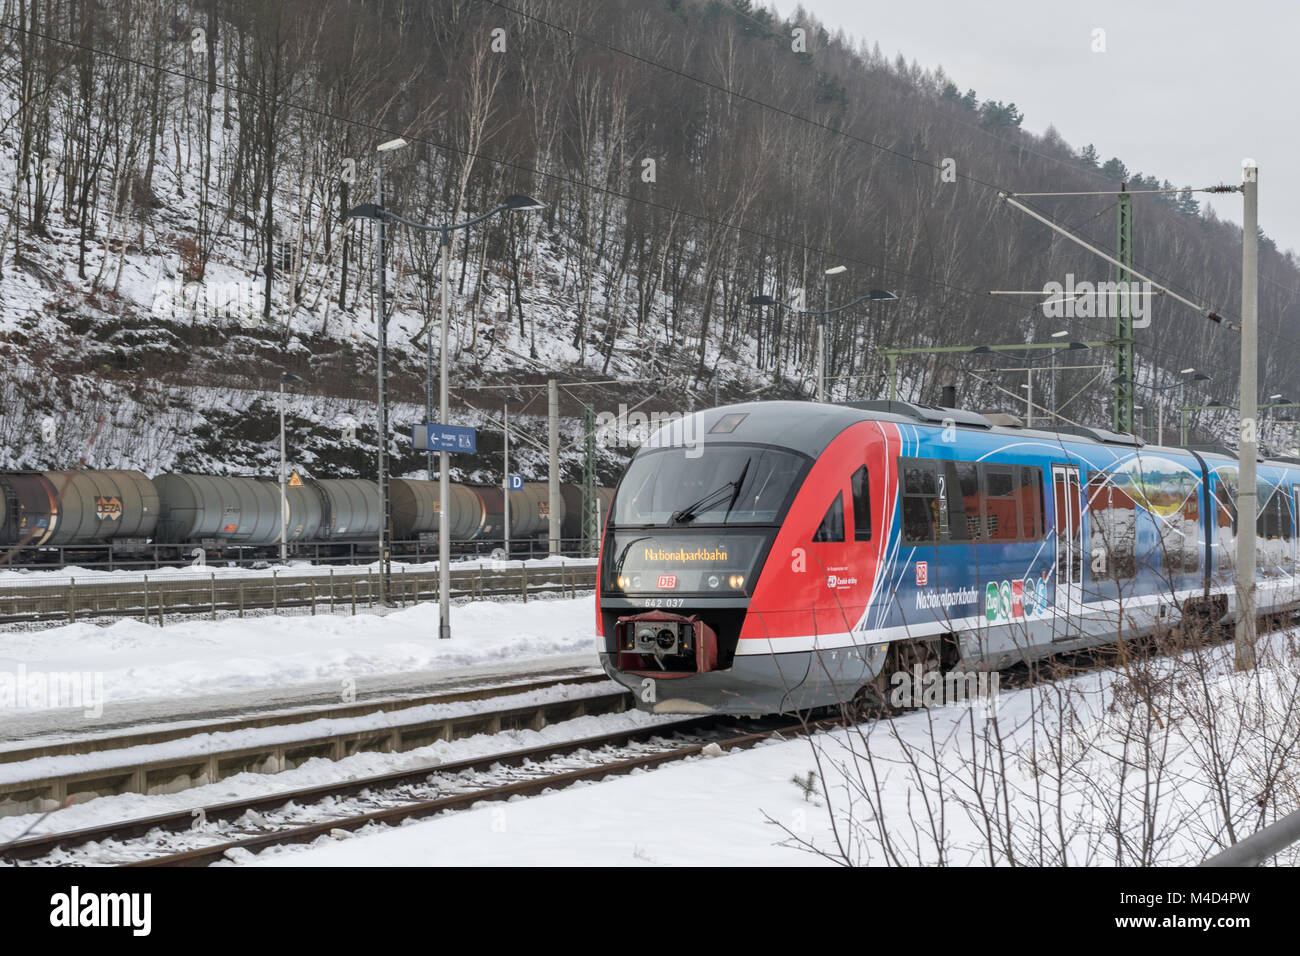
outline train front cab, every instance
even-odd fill
[[[618,489],[603,541],[599,573],[598,629],[602,636],[601,660],[609,674],[634,692],[639,708],[662,712],[754,712],[780,709],[784,695],[766,663],[736,656],[740,634],[755,586],[793,482],[806,470],[806,460],[788,452],[749,446],[715,447],[692,459],[684,449],[664,448],[637,457]],[[747,491],[766,483],[766,498],[747,510],[744,524],[730,506],[742,470]],[[802,673],[786,677],[796,685],[802,680]]]
[[[639,452],[617,490],[600,552],[598,619],[602,664],[611,677],[632,690],[639,708],[656,712],[756,714],[808,709],[847,700],[880,670],[886,646],[858,647],[853,631],[865,614],[876,569],[876,548],[892,519],[886,448],[880,429],[859,420],[830,424],[839,435],[805,437],[802,451],[792,438],[773,444],[715,443],[693,458],[678,447]]]

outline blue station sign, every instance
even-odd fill
[[[476,430],[472,427],[435,424],[419,424],[412,427],[412,441],[415,450],[442,451],[464,453],[476,453]]]

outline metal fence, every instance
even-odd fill
[[[303,613],[352,613],[373,608],[379,603],[379,571],[323,568],[288,572],[273,571],[255,576],[198,571],[120,576],[61,577],[57,580],[0,584],[0,624],[63,623],[106,618],[134,618],[162,625],[174,615],[205,615],[213,619],[259,611]],[[525,601],[542,594],[570,596],[595,589],[595,562],[532,565],[501,562],[450,570],[451,598],[511,598]],[[437,568],[393,568],[388,605],[398,607],[439,600]]]
[[[124,570],[148,570],[210,562],[215,566],[259,568],[278,558],[278,544],[248,547],[210,542],[202,547],[197,543],[180,544],[114,542],[110,543],[24,548],[9,556],[1,569],[28,570],[47,570],[68,567],[113,571]],[[375,541],[330,542],[314,541],[288,544],[288,556],[320,565],[347,566],[377,561],[377,546]],[[390,542],[393,559],[417,562],[437,560],[438,546],[435,539]],[[487,558],[504,549],[504,539],[484,538],[463,542],[452,542],[453,558]],[[545,558],[551,554],[544,539],[516,539],[510,541],[510,560]],[[554,554],[558,557],[595,557],[599,541],[585,538],[562,538]]]

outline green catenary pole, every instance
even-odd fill
[[[1134,412],[1134,351],[1133,326],[1130,295],[1117,296],[1119,306],[1115,320],[1115,366],[1116,372],[1112,429],[1117,432],[1129,434],[1133,432]],[[1133,280],[1129,270],[1133,264],[1133,227],[1131,194],[1126,191],[1126,185],[1122,184],[1118,202],[1117,259],[1125,265],[1116,271],[1116,282],[1127,284]]]

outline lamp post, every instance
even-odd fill
[[[822,310],[800,310],[771,296],[761,294],[752,296],[746,301],[746,305],[763,307],[774,306],[794,313],[818,317],[817,399],[824,402],[824,321],[826,316],[840,312],[867,301],[888,301],[897,300],[898,296],[892,292],[876,289],[845,304],[832,309],[828,306],[829,294],[828,285],[825,292],[827,307]],[[830,276],[847,271],[847,267],[839,266],[826,270],[825,275]]]
[[[348,217],[377,219],[381,221],[390,220],[420,231],[438,233],[441,252],[440,407],[440,424],[448,425],[448,354],[450,301],[449,292],[449,261],[452,232],[473,226],[498,214],[510,211],[535,211],[545,207],[530,197],[515,194],[509,196],[500,204],[487,212],[460,223],[437,225],[417,223],[389,211],[380,204],[362,204],[348,211]],[[448,509],[449,487],[449,453],[443,449],[439,454],[439,580],[440,614],[439,637],[446,640],[451,637],[449,612],[450,572],[450,551]]]
[[[1049,353],[1051,357],[1051,369],[1049,381],[1049,388],[1051,395],[1051,421],[1055,422],[1057,415],[1056,359],[1057,350],[1053,350]],[[1063,338],[1069,335],[1068,330],[1059,330],[1050,334],[1052,339],[1056,339]]]
[[[829,312],[829,286],[831,277],[842,274],[847,271],[847,266],[839,265],[824,270],[824,308],[818,319],[817,364],[817,399],[819,403],[825,401],[825,317]]]
[[[287,563],[287,531],[288,509],[286,484],[287,480],[287,465],[285,407],[285,384],[291,382],[302,382],[301,377],[282,371],[279,375],[280,460],[279,488],[280,496],[280,560],[282,564]]]
[[[378,538],[379,568],[379,599],[381,605],[387,605],[390,587],[391,561],[389,537],[391,524],[388,449],[388,410],[386,352],[387,348],[386,269],[386,225],[383,217],[378,217],[377,227],[377,357],[378,455],[377,469],[380,500],[380,525]],[[407,141],[399,137],[380,144],[375,151],[381,155],[376,164],[376,207],[382,210],[385,204],[382,155],[408,146]]]
[[[1235,665],[1240,670],[1254,669],[1256,658],[1256,566],[1257,472],[1256,462],[1258,343],[1258,168],[1252,159],[1243,162],[1243,179],[1240,189],[1243,195],[1241,344],[1240,359],[1239,466],[1237,557],[1237,599],[1235,629]]]

